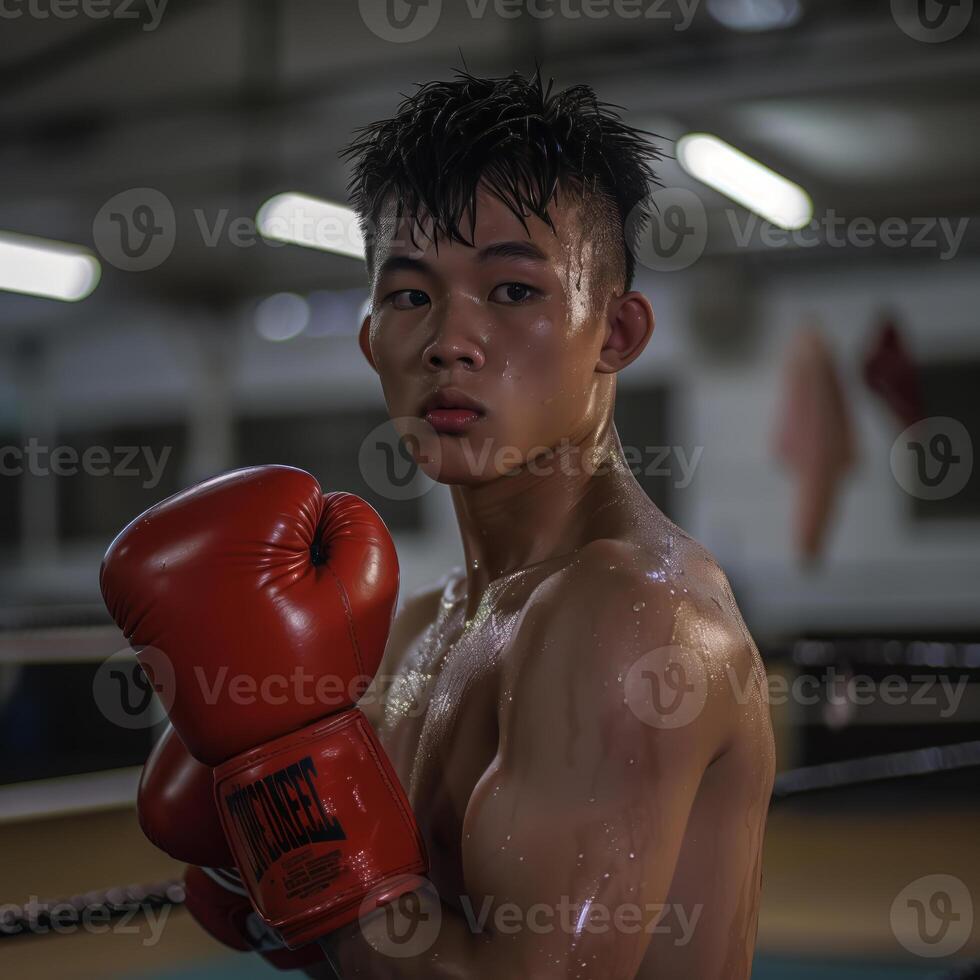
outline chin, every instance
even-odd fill
[[[499,475],[490,470],[480,470],[476,471],[464,461],[447,461],[444,457],[440,465],[430,464],[420,464],[420,468],[427,477],[437,483],[449,486],[463,486],[474,487],[493,481]]]

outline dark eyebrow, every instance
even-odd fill
[[[476,261],[480,263],[499,258],[529,259],[537,262],[548,262],[548,256],[539,248],[530,241],[506,241],[485,246],[476,253]],[[406,256],[392,255],[385,259],[378,271],[379,276],[398,271],[415,271],[425,273],[433,273],[431,265],[424,260]]]
[[[378,271],[378,277],[383,276],[389,273],[405,270],[408,271],[417,271],[425,273],[431,272],[431,268],[429,264],[423,260],[412,258],[408,256],[402,256],[394,255],[385,259]]]
[[[480,250],[477,256],[477,260],[482,262],[495,258],[525,258],[540,262],[547,262],[548,256],[530,241],[506,241],[489,245]]]

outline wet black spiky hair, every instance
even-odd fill
[[[588,217],[582,222],[588,233],[608,242],[608,282],[627,289],[632,285],[635,263],[625,226],[627,216],[636,207],[640,228],[647,216],[640,205],[657,179],[651,164],[663,157],[648,133],[622,123],[618,107],[598,101],[592,87],[582,84],[552,94],[553,78],[545,89],[539,68],[527,78],[516,72],[504,77],[481,78],[459,69],[452,80],[421,83],[414,95],[403,98],[395,117],[363,126],[341,155],[355,164],[347,190],[366,237],[368,269],[373,269],[374,244],[372,231],[387,200],[395,199],[398,218],[411,215],[413,241],[417,219],[424,214],[431,220],[431,236],[472,245],[478,186],[482,183],[522,221],[533,213],[555,230],[547,208],[560,191],[581,195]],[[465,215],[469,218],[470,238],[460,229]]]

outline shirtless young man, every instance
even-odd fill
[[[419,421],[418,459],[427,474],[450,487],[467,563],[432,589],[410,599],[395,622],[383,663],[384,697],[363,702],[407,790],[430,854],[432,891],[420,893],[416,911],[439,927],[393,955],[380,934],[393,919],[382,915],[333,943],[343,976],[426,978],[578,977],[736,980],[750,976],[759,905],[763,833],[775,764],[763,669],[723,574],[708,553],[662,514],[633,479],[613,424],[617,374],[642,354],[655,326],[650,302],[630,288],[634,266],[624,235],[624,218],[645,194],[657,151],[582,85],[553,96],[534,78],[479,79],[462,72],[455,80],[423,86],[392,119],[367,128],[347,152],[354,158],[353,199],[364,224],[377,230],[367,249],[374,301],[360,332],[361,349],[379,376],[391,417]]]

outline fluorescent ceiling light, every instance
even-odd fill
[[[783,229],[798,229],[808,224],[813,215],[812,200],[803,189],[719,138],[706,133],[694,133],[682,137],[677,144],[677,158],[683,168],[692,176]]]
[[[708,0],[707,8],[712,17],[728,28],[739,31],[764,31],[787,28],[798,22],[803,12],[800,0]]]
[[[292,339],[302,333],[310,322],[310,306],[304,298],[292,293],[279,293],[266,298],[259,303],[255,311],[255,329],[263,339],[273,342],[280,342]]]
[[[347,207],[298,193],[289,192],[276,195],[261,206],[256,219],[259,232],[267,238],[358,258],[364,258],[364,244],[359,225],[353,211]]]
[[[94,290],[101,276],[101,267],[96,257],[82,247],[12,233],[0,232],[0,289],[20,293],[73,302],[83,299]]]

